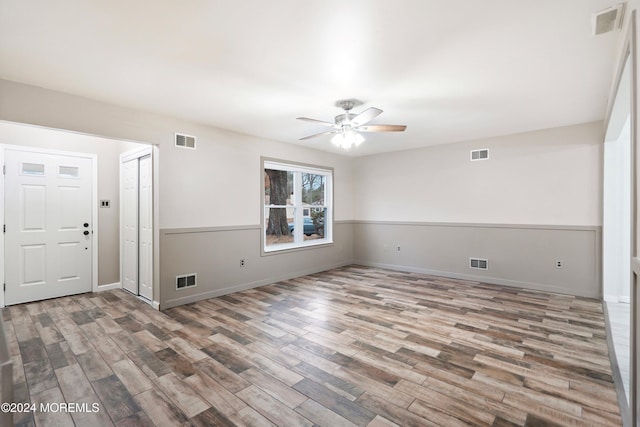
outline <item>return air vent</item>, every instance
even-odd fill
[[[475,269],[488,270],[488,260],[486,259],[470,258],[469,268]]]
[[[175,136],[175,146],[178,147],[184,148],[195,149],[196,147],[196,138],[193,136],[182,134],[176,133]]]
[[[622,3],[592,14],[592,27],[593,35],[598,35],[607,33],[611,31],[620,29],[621,27],[624,14],[625,4]]]
[[[194,272],[194,274],[191,274],[179,276],[176,277],[176,289],[182,289],[191,287],[195,287],[197,283],[197,276]]]
[[[487,149],[479,149],[477,150],[472,150],[470,153],[470,161],[487,160],[489,157],[489,150]]]

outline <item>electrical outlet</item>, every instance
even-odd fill
[[[245,259],[240,259],[240,266],[241,268],[245,267],[246,264]]]
[[[563,268],[563,260],[558,259],[558,260],[555,261],[555,264],[556,268],[560,269]]]

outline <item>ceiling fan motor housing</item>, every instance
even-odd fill
[[[356,114],[350,113],[345,113],[335,116],[335,121],[336,125],[341,126],[350,122],[355,116],[356,118]]]

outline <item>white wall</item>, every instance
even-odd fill
[[[261,156],[325,166],[334,167],[334,219],[347,220],[352,218],[351,185],[351,170],[348,158],[337,155],[204,126],[176,123],[176,130],[197,137],[197,150],[181,149],[165,143],[161,147],[161,168],[160,185],[162,196],[160,200],[161,228],[171,228],[252,225],[260,224],[261,200]]]
[[[602,122],[592,123],[419,149],[364,157],[354,160],[354,212],[356,220],[412,221],[435,222],[601,226],[602,136]],[[490,160],[470,162],[469,150],[484,148],[490,149]]]
[[[334,187],[335,221],[352,219],[351,184],[351,169],[347,157],[277,142],[202,125],[170,117],[119,107],[80,97],[0,79],[0,119],[129,140],[158,144],[160,149],[160,228],[203,227],[219,226],[256,225],[260,223],[260,157],[264,156],[334,167],[335,171]],[[193,151],[174,147],[174,132],[197,136],[197,150]]]

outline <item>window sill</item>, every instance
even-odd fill
[[[333,246],[334,242],[331,240],[324,240],[320,242],[315,241],[310,242],[301,244],[287,244],[275,245],[266,250],[263,245],[261,252],[261,256],[268,256],[294,252],[307,250],[314,249],[322,247]]]

